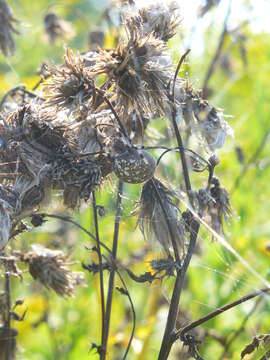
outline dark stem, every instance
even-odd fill
[[[5,328],[8,339],[7,344],[7,350],[5,355],[5,359],[8,360],[10,360],[10,354],[11,338],[12,334],[11,333],[11,326],[10,328],[11,322],[11,306],[10,287],[10,280],[9,273],[10,272],[6,271],[5,276],[5,289],[7,308],[7,317],[5,325]]]
[[[97,242],[97,240],[95,236],[89,231],[75,221],[70,218],[71,217],[54,214],[42,213],[34,213],[29,216],[36,216],[38,215],[42,217],[46,217],[58,219],[63,221],[68,222],[74,225],[80,229],[84,232],[92,239],[96,242]],[[110,254],[112,254],[111,250],[101,241],[99,239],[99,244]]]
[[[118,289],[120,293],[128,297],[130,304],[132,313],[133,321],[132,330],[128,344],[123,357],[122,360],[125,360],[127,357],[132,341],[134,337],[135,330],[136,324],[136,314],[134,305],[131,297],[125,282],[120,272],[116,267],[115,270],[115,271],[119,278],[121,283],[122,283],[123,289],[117,288],[117,291]],[[109,259],[105,256],[104,257],[109,263]]]
[[[100,358],[103,360],[106,358],[106,354],[104,346],[105,344],[105,304],[104,287],[103,270],[101,249],[99,237],[98,222],[98,218],[95,193],[93,190],[92,194],[93,204],[93,210],[94,222],[97,245],[96,247],[98,256],[99,268],[100,286],[101,302],[102,320],[101,349]]]
[[[250,317],[252,316],[261,302],[262,300],[262,298],[258,298],[254,305],[248,313],[244,318],[239,328],[232,332],[230,335],[229,339],[225,342],[224,349],[224,350],[221,356],[220,355],[220,360],[221,360],[225,357],[228,352],[231,345],[238,337],[245,328],[245,326]]]
[[[190,240],[187,254],[183,263],[181,270],[177,272],[176,280],[174,286],[173,293],[171,301],[165,330],[160,351],[159,355],[158,360],[164,360],[168,358],[173,343],[172,339],[173,331],[174,331],[179,307],[180,297],[183,287],[185,277],[190,261],[192,257],[196,242],[198,232],[199,228],[199,224],[197,220],[193,219],[191,225]]]
[[[115,273],[115,269],[113,268],[110,273],[109,278],[109,283],[108,288],[106,308],[105,325],[105,330],[104,349],[105,355],[107,351],[107,347],[110,325],[111,311],[112,305],[114,285]],[[112,251],[112,257],[114,261],[116,261],[117,255],[118,242],[119,232],[120,219],[121,205],[123,189],[123,182],[119,179],[118,187],[116,207],[115,221],[114,228],[113,242]]]
[[[118,276],[125,290],[125,294],[128,298],[130,303],[131,309],[132,310],[133,324],[131,333],[129,341],[125,352],[123,358],[123,360],[125,360],[127,357],[131,344],[134,337],[136,324],[136,314],[133,302],[129,292],[125,283],[122,276],[118,270],[117,272]]]
[[[181,161],[186,190],[188,196],[190,201],[191,205],[193,205],[193,203],[190,192],[191,190],[191,184],[189,176],[188,168],[186,159],[185,155],[185,151],[181,135],[180,134],[176,119],[177,114],[177,110],[175,102],[175,86],[177,75],[180,70],[180,66],[181,66],[185,58],[189,52],[189,49],[181,58],[178,65],[175,73],[172,91],[172,97],[171,95],[172,101],[172,120],[174,132],[176,137],[180,154]]]
[[[239,305],[262,294],[270,292],[270,288],[263,288],[261,289],[256,291],[245,296],[244,296],[237,300],[231,303],[225,305],[211,312],[205,316],[195,321],[181,329],[177,331],[174,335],[172,340],[175,341],[180,337],[182,339],[185,334],[195,328],[223,313],[229,310],[234,307]]]
[[[124,127],[122,122],[115,110],[113,106],[102,90],[99,89],[95,87],[94,89],[98,94],[102,96],[102,97],[109,107],[113,114],[119,126],[121,131],[126,138],[129,139],[129,138]]]
[[[171,350],[172,343],[171,340],[172,335],[175,328],[176,320],[178,315],[180,298],[183,287],[185,276],[194,250],[199,229],[199,222],[193,218],[191,222],[190,238],[187,255],[186,254],[182,268],[178,269],[171,300],[165,329],[159,354],[158,360],[163,360],[167,359]],[[191,193],[191,186],[183,142],[176,120],[177,112],[175,101],[175,89],[176,79],[182,64],[189,51],[187,51],[181,58],[177,67],[174,78],[171,98],[172,100],[172,121],[175,135],[177,140],[181,161],[185,185],[190,204],[193,208],[193,201]]]

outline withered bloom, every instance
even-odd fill
[[[215,176],[212,180],[212,186],[210,189],[210,193],[211,197],[208,203],[207,208],[207,215],[210,219],[210,225],[217,233],[222,234],[224,233],[223,226],[223,220],[227,220],[231,216],[232,212],[228,194],[225,188],[221,187],[218,179]]]
[[[172,245],[167,221],[166,220],[165,215],[161,206],[154,187],[153,182],[159,193],[164,208],[175,240],[179,248],[179,252],[183,252],[183,249],[185,241],[185,232],[184,225],[180,219],[180,212],[176,205],[173,202],[174,193],[167,188],[166,186],[156,179],[153,179],[144,184],[141,195],[139,213],[137,222],[144,237],[148,240],[159,243],[165,251],[168,256],[170,255],[170,249]]]
[[[90,32],[88,38],[90,49],[95,50],[95,49],[100,47],[101,49],[104,45],[105,39],[105,35],[103,30],[101,29],[97,29]]]
[[[111,84],[111,90],[113,90],[116,98],[115,105],[117,112],[126,124],[129,120],[134,111],[142,117],[150,117],[154,114],[164,114],[164,102],[167,100],[166,95],[167,87],[171,74],[169,70],[171,67],[171,58],[165,53],[166,45],[162,40],[158,39],[152,34],[144,35],[135,28],[126,28],[128,37],[126,41],[122,41],[115,50],[99,50],[88,59],[86,53],[85,62],[89,62],[88,71],[89,75],[94,78],[102,74],[107,75],[107,84]]]
[[[92,87],[93,89],[93,82],[85,70],[82,59],[79,55],[75,55],[70,49],[67,49],[64,59],[64,66],[52,66],[47,69],[50,76],[45,88],[46,101],[44,106],[52,106],[56,105],[60,108],[66,108],[70,109],[72,105],[76,106],[84,104],[93,94]]]
[[[83,273],[79,272],[72,272],[69,267],[70,267],[70,263],[66,255],[61,251],[52,250],[43,247],[39,245],[32,245],[32,251],[28,252],[24,257],[24,261],[28,264],[30,273],[33,278],[38,280],[41,284],[47,288],[55,291],[58,295],[63,296],[69,296],[73,295],[75,288],[83,282],[84,278]]]
[[[179,101],[183,101],[181,102],[184,103],[184,109],[183,114],[187,125],[192,131],[194,135],[196,135],[203,140],[208,146],[211,151],[213,151],[223,146],[226,138],[228,135],[233,136],[233,131],[227,122],[223,118],[223,114],[214,107],[209,104],[208,101],[202,99],[199,93],[194,91],[191,87],[187,87],[181,90],[179,96]]]
[[[54,44],[57,39],[60,38],[66,37],[67,35],[71,35],[73,32],[70,24],[61,18],[60,16],[53,12],[51,12],[45,15],[44,22],[45,30],[51,44]]]
[[[177,28],[180,24],[181,20],[179,10],[179,6],[175,0],[166,4],[163,2],[159,1],[154,4],[145,5],[138,8],[137,12],[133,7],[130,11],[126,13],[127,19],[126,23],[129,28],[136,27],[141,30],[144,35],[148,35],[151,33],[157,38],[162,40],[166,42],[175,35]]]
[[[14,27],[14,23],[18,22],[13,16],[12,12],[10,8],[5,0],[0,0],[0,48],[3,54],[6,56],[9,54],[13,54],[15,50],[15,45],[13,39],[12,34],[19,34],[19,33]]]

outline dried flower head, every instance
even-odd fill
[[[52,106],[56,105],[60,108],[69,108],[73,105],[78,106],[86,103],[93,94],[93,81],[87,74],[84,67],[82,59],[79,55],[75,55],[70,49],[67,48],[63,66],[52,66],[47,69],[51,77],[48,81],[45,87],[45,92],[47,99],[44,106]]]
[[[9,54],[13,54],[15,50],[15,45],[12,37],[12,33],[16,34],[20,34],[19,33],[14,27],[14,23],[18,22],[13,16],[12,12],[10,8],[5,0],[0,0],[0,48],[4,55],[6,56]]]
[[[120,43],[116,50],[99,50],[90,57],[85,56],[85,62],[89,64],[88,69],[89,74],[93,77],[103,74],[107,76],[106,84],[111,84],[116,98],[115,107],[125,124],[129,121],[134,111],[140,116],[143,123],[143,117],[150,117],[155,113],[159,114],[164,112],[164,101],[167,100],[166,95],[167,87],[170,77],[171,58],[165,53],[165,44],[162,40],[158,39],[152,34],[145,36],[134,28],[132,32],[127,28],[128,39]]]
[[[88,40],[89,42],[90,49],[94,50],[98,48],[102,48],[104,45],[105,39],[105,35],[103,30],[101,29],[95,29],[97,30],[92,30],[89,34]]]
[[[60,16],[53,12],[49,12],[44,18],[44,24],[46,33],[51,44],[54,44],[57,39],[60,38],[64,38],[73,34],[73,31],[71,25],[60,17]]]
[[[171,240],[168,225],[169,224],[175,240],[179,248],[179,252],[183,252],[183,249],[185,241],[185,230],[184,225],[180,219],[180,212],[176,205],[173,202],[174,193],[167,188],[166,186],[156,179],[154,179],[145,183],[142,190],[140,201],[140,205],[137,223],[140,227],[140,229],[145,238],[154,242],[154,243],[158,242],[169,256],[170,254]],[[156,189],[158,191],[164,208],[166,213],[166,216],[164,213],[156,193]]]
[[[162,40],[166,42],[175,35],[177,28],[181,21],[179,10],[179,6],[176,1],[172,1],[167,4],[163,2],[159,1],[154,4],[144,5],[138,8],[136,12],[132,6],[131,9],[126,11],[126,26],[130,29],[135,28],[140,29],[143,35],[148,35],[152,33],[155,37]]]
[[[224,144],[225,140],[228,135],[233,136],[233,131],[227,122],[223,118],[223,114],[214,107],[209,104],[208,101],[202,99],[199,93],[194,91],[191,87],[186,87],[183,93],[183,88],[179,92],[179,101],[183,101],[181,102],[184,103],[184,110],[183,112],[184,118],[189,129],[191,129],[193,133],[205,141],[211,151],[215,151],[216,149],[221,148]]]
[[[73,295],[75,288],[83,282],[84,278],[84,274],[80,272],[73,272],[69,270],[70,264],[66,255],[61,251],[52,250],[43,247],[39,245],[32,245],[31,247],[32,251],[28,252],[24,257],[24,261],[28,263],[30,273],[33,278],[39,280],[40,283],[47,288],[50,288],[55,291],[58,295],[63,296],[69,296]]]
[[[228,194],[225,188],[221,187],[218,179],[215,176],[212,180],[212,185],[210,189],[210,194],[211,196],[208,202],[207,207],[207,215],[210,219],[210,225],[216,232],[220,234],[224,234],[223,225],[223,220],[227,220],[231,216],[232,212]]]
[[[0,235],[0,250],[4,248],[7,243],[9,239],[9,235],[11,227],[10,211],[10,207],[8,203],[5,201],[1,199],[0,200],[0,228],[1,226]]]

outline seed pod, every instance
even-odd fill
[[[143,150],[138,150],[134,148],[125,148],[125,150],[119,155],[114,158],[113,165],[113,169],[117,177],[123,181],[129,183],[135,184],[144,182],[148,180],[154,175],[156,164],[155,160],[152,155]]]

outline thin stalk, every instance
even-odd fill
[[[105,325],[105,330],[104,349],[105,355],[107,351],[107,347],[110,325],[111,311],[112,305],[114,285],[115,273],[115,269],[113,268],[110,273],[109,278],[109,283],[108,288],[106,308]],[[119,179],[118,187],[116,207],[115,221],[114,228],[113,242],[112,251],[112,257],[115,262],[117,255],[118,241],[119,233],[120,217],[123,188],[123,182]]]
[[[242,322],[240,327],[231,333],[229,339],[225,342],[224,349],[224,350],[221,356],[220,355],[220,360],[222,360],[227,354],[231,345],[238,337],[243,331],[245,328],[245,326],[250,317],[252,316],[258,307],[262,300],[261,296],[260,298],[258,298],[254,305],[249,312],[245,317]]]
[[[198,232],[199,228],[199,223],[194,219],[192,222],[191,227],[190,240],[187,254],[184,261],[183,266],[179,272],[178,270],[171,301],[165,330],[160,351],[159,355],[158,360],[164,360],[168,358],[173,342],[171,341],[172,339],[173,332],[175,328],[176,321],[179,309],[180,296],[182,291],[185,277],[190,261],[192,257],[196,242]]]
[[[5,325],[5,329],[7,332],[8,341],[7,344],[7,350],[5,355],[5,359],[8,360],[10,360],[10,354],[11,336],[11,326],[10,328],[11,322],[11,307],[10,288],[10,283],[9,272],[6,272],[5,275],[5,289],[7,308],[7,319]]]
[[[165,329],[159,354],[158,360],[166,360],[170,353],[172,344],[171,340],[173,332],[175,328],[176,320],[178,315],[180,298],[183,287],[185,277],[190,261],[192,257],[196,242],[199,229],[199,222],[193,218],[191,225],[190,238],[187,255],[185,257],[183,265],[180,269],[178,269],[171,300]],[[182,64],[189,51],[189,49],[181,58],[177,67],[174,78],[171,97],[169,96],[172,100],[172,122],[175,135],[177,140],[181,161],[185,185],[190,204],[193,208],[193,200],[191,194],[191,186],[183,142],[176,120],[177,112],[175,101],[175,89],[176,79]]]
[[[181,338],[187,333],[193,329],[197,327],[223,313],[245,302],[263,294],[270,292],[270,288],[263,288],[244,296],[237,300],[231,303],[225,305],[211,312],[205,316],[195,321],[181,329],[176,332],[173,337],[173,341],[177,340],[179,337]]]
[[[102,258],[101,249],[99,237],[98,222],[98,216],[97,212],[96,201],[95,193],[94,191],[92,192],[93,206],[94,223],[95,227],[95,233],[97,241],[97,247],[96,245],[97,250],[99,265],[100,288],[101,300],[102,322],[101,346],[100,360],[105,360],[106,356],[105,347],[104,349],[105,339],[105,305],[104,284],[103,273]]]

